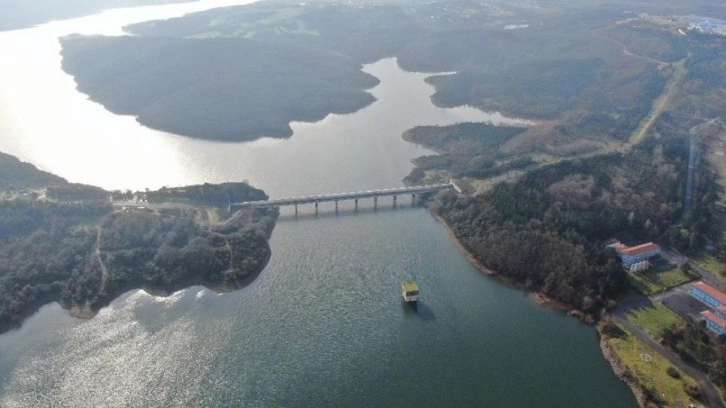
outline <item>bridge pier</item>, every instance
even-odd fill
[[[319,203],[332,201],[336,202],[336,212],[340,210],[338,201],[343,200],[353,200],[355,204],[355,211],[359,211],[359,200],[363,198],[373,198],[374,209],[376,211],[379,197],[393,197],[393,205],[395,209],[398,204],[397,196],[402,195],[411,194],[412,206],[416,205],[420,197],[426,194],[441,190],[458,189],[454,184],[448,184],[437,184],[422,186],[394,188],[343,193],[331,194],[291,198],[285,198],[270,200],[260,200],[237,203],[228,203],[229,209],[240,208],[238,209],[251,208],[265,208],[285,206],[294,206],[295,215],[298,216],[298,206],[301,204],[307,204],[311,203],[315,205],[315,210],[316,216],[319,212]]]

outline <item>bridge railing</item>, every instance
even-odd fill
[[[383,189],[343,193],[338,193],[299,197],[286,198],[270,200],[251,201],[231,204],[231,207],[239,208],[250,207],[266,207],[304,204],[348,200],[355,200],[363,198],[375,198],[383,196],[394,196],[406,194],[416,194],[425,193],[449,189],[457,189],[453,183],[443,184]]]

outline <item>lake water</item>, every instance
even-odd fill
[[[402,205],[393,210],[385,198],[374,212],[367,202],[357,214],[346,203],[338,216],[324,203],[320,217],[313,217],[311,208],[301,207],[301,217],[282,216],[273,234],[271,263],[248,288],[221,295],[197,286],[162,299],[139,291],[128,292],[88,322],[74,319],[54,303],[43,308],[19,329],[0,336],[0,407],[189,406],[302,407],[388,407],[392,406],[453,407],[633,407],[637,404],[625,385],[616,379],[599,351],[594,330],[559,312],[538,306],[524,294],[486,277],[470,265],[441,226],[423,209]],[[422,81],[426,75],[402,72],[392,58],[364,67],[382,83],[371,91],[378,101],[353,115],[331,115],[319,123],[294,123],[294,136],[286,140],[264,139],[249,143],[221,143],[197,141],[140,127],[132,118],[112,115],[74,90],[74,81],[60,70],[57,36],[72,32],[118,34],[121,23],[180,14],[198,4],[124,10],[106,24],[97,16],[0,34],[0,51],[18,56],[0,60],[0,76],[14,80],[0,82],[0,149],[71,180],[113,188],[133,189],[246,179],[275,197],[394,187],[411,169],[410,159],[431,152],[401,140],[401,132],[416,125],[453,123],[474,120],[507,123],[507,119],[468,108],[440,109],[429,103],[433,89]],[[400,302],[400,283],[413,277],[422,287],[422,303],[417,313]]]

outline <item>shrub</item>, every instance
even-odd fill
[[[684,385],[684,389],[689,396],[695,399],[700,399],[702,395],[702,393],[700,387],[696,384],[689,383]]]
[[[671,377],[675,379],[677,379],[681,378],[681,375],[679,371],[675,368],[671,366],[669,366],[666,370],[667,374]]]

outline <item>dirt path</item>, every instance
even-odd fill
[[[666,86],[664,91],[653,103],[650,113],[643,119],[638,127],[633,133],[628,141],[627,146],[629,148],[643,141],[654,124],[675,97],[684,81],[687,71],[685,67],[687,58],[672,64],[674,71]]]
[[[649,57],[637,54],[630,51],[625,44],[618,40],[608,36],[600,32],[596,32],[597,35],[611,42],[612,42],[620,47],[624,55],[634,58],[643,60],[648,62],[655,63],[661,66],[669,65],[664,61]]]
[[[645,116],[626,142],[620,145],[570,157],[562,157],[550,160],[536,167],[553,164],[566,160],[581,159],[614,152],[626,153],[634,146],[640,143],[645,139],[655,123],[677,95],[684,81],[687,71],[685,64],[688,58],[686,58],[670,65],[673,67],[673,72],[664,90],[658,98],[653,101],[650,112]],[[505,173],[494,178],[476,181],[474,187],[479,194],[489,189],[499,181],[515,179],[520,175],[527,173],[519,170]],[[642,58],[660,64],[668,64],[664,62],[633,54],[625,49],[629,55]]]

